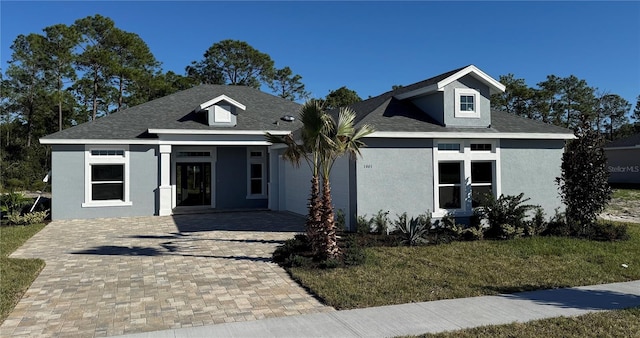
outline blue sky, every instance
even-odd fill
[[[374,96],[386,91],[396,84],[407,85],[468,64],[474,64],[494,78],[509,73],[525,79],[531,87],[551,74],[562,76],[574,75],[603,91],[619,94],[634,104],[640,91],[640,2],[325,2],[176,2],[172,1],[110,2],[93,1],[73,2],[52,1],[44,2],[2,0],[0,4],[1,66],[4,71],[11,56],[10,45],[18,34],[40,33],[43,28],[58,23],[71,24],[77,19],[96,14],[109,17],[115,21],[117,27],[138,34],[149,46],[164,70],[184,74],[184,68],[192,61],[201,59],[204,51],[214,43],[224,39],[234,39],[246,41],[255,48],[270,55],[278,67],[288,66],[303,77],[303,82],[316,98],[324,96],[331,90],[344,86],[354,89],[362,97]]]

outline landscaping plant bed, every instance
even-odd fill
[[[630,239],[625,241],[601,242],[575,238],[538,236],[511,240],[490,240],[410,247],[372,247],[364,248],[365,259],[363,265],[334,269],[312,269],[301,267],[290,267],[289,271],[294,278],[329,305],[339,309],[348,309],[406,303],[545,289],[627,281],[640,279],[640,224],[628,224]]]

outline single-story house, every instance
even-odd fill
[[[640,184],[640,134],[636,134],[631,136],[613,141],[605,145],[604,149],[607,159],[607,163],[609,174],[609,183],[614,184]]]
[[[236,210],[241,209],[270,209],[305,214],[310,185],[310,172],[304,165],[296,167],[282,159],[282,147],[265,142],[265,132],[283,135],[297,130],[301,125],[297,118],[301,105],[248,87],[219,85],[202,85],[154,100],[126,110],[43,137],[40,143],[52,145],[52,219],[164,215],[196,209]],[[332,180],[333,199],[336,209],[342,209],[351,225],[356,215],[371,215],[381,210],[396,214],[406,212],[410,215],[431,212],[435,218],[450,212],[462,218],[471,214],[479,193],[488,192],[513,195],[523,193],[550,213],[562,205],[554,179],[560,175],[561,158],[566,140],[575,137],[569,130],[490,109],[490,95],[506,90],[503,85],[474,66],[470,65],[368,99],[350,106],[357,113],[356,126],[369,123],[377,130],[368,136],[361,157],[354,160],[344,157],[334,166]]]

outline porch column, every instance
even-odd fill
[[[160,159],[160,176],[159,199],[159,216],[166,216],[172,214],[172,189],[170,183],[170,178],[171,162],[170,158],[171,152],[171,145],[159,145]]]

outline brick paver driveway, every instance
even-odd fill
[[[18,258],[43,258],[47,265],[0,329],[1,336],[106,336],[192,326],[328,311],[333,308],[324,306],[291,280],[284,270],[269,261],[271,253],[283,240],[292,237],[304,220],[288,214],[269,212],[246,212],[133,218],[60,221],[53,221],[11,256]]]

